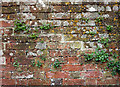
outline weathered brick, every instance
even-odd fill
[[[0,79],[3,78],[3,73],[0,69]]]
[[[2,2],[2,6],[14,6],[19,5],[15,2]]]
[[[3,72],[3,77],[7,79],[10,79],[12,74],[10,73],[12,72]]]
[[[84,64],[84,69],[87,70],[96,70],[96,67],[98,66],[91,64],[86,64],[85,66]]]
[[[57,79],[51,79],[51,85],[62,85],[63,79],[59,78]]]
[[[1,30],[3,30],[3,34],[1,35],[4,35],[11,36],[13,32],[13,29],[11,27],[10,29],[8,28],[4,29]]]
[[[48,15],[49,19],[70,19],[70,13],[51,13]]]
[[[80,72],[79,71],[77,72],[72,72],[71,71],[70,76],[72,79],[76,79],[80,78]]]
[[[87,79],[85,80],[86,84],[87,85],[97,85],[97,80],[95,79]]]
[[[56,71],[58,72],[47,72],[46,74],[46,78],[70,78],[69,73],[67,72],[62,72]]]
[[[12,27],[13,26],[13,22],[7,21],[0,21],[0,27]]]
[[[76,65],[66,64],[68,65],[63,65],[62,68],[63,71],[79,71],[83,70],[83,66],[78,64]]]
[[[68,57],[68,62],[71,63],[79,63],[79,61],[78,57]]]
[[[29,87],[30,86],[35,85],[33,86],[38,85],[42,85],[42,81],[39,79],[29,79],[28,82]]]
[[[16,81],[16,85],[27,85],[27,79],[17,79]]]
[[[81,76],[83,77],[84,75],[84,78],[95,78],[102,77],[102,73],[99,71],[89,71],[87,72],[81,72],[80,75]]]
[[[85,80],[83,79],[69,79],[65,80],[64,78],[63,83],[63,85],[84,85],[85,84]]]
[[[36,5],[32,6],[29,6],[30,12],[34,13],[35,12],[51,12],[51,8],[50,7],[46,8],[48,7],[43,7],[38,5],[34,6]],[[24,9],[23,9],[23,11],[29,11]]]
[[[3,68],[3,71],[10,71],[8,72],[12,71],[15,71],[15,67],[11,64],[7,65]]]
[[[2,79],[2,81],[1,85],[15,85],[15,79]]]
[[[11,7],[2,7],[2,13],[11,13],[20,12],[20,7],[18,6],[13,6]]]
[[[2,14],[2,18],[6,18],[8,20],[12,20],[17,19],[18,16],[15,14]]]
[[[36,44],[34,43],[27,43],[29,44],[23,43],[17,43],[19,44],[13,43],[8,43],[10,44],[6,44],[6,49],[10,50],[11,48],[11,50],[14,49],[24,50],[25,49],[34,49]]]
[[[6,65],[6,58],[4,57],[0,57],[0,65]]]
[[[112,85],[117,84],[117,80],[119,79],[111,78],[109,79],[97,79],[97,85]]]
[[[44,79],[45,77],[45,72],[35,72],[34,75],[34,77],[38,79],[39,78],[40,79]]]

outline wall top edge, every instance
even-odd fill
[[[111,2],[120,2],[120,0],[0,0],[0,2],[28,2],[32,3],[41,2],[39,3],[44,2],[51,2],[55,3],[64,2],[69,2],[73,3],[76,2],[74,3],[85,2],[102,2],[106,3]]]

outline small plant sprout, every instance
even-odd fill
[[[114,26],[108,25],[107,24],[106,29],[109,31],[111,31],[113,27]]]
[[[18,61],[16,61],[13,63],[14,67],[19,67],[19,65]]]
[[[85,57],[85,61],[89,61],[93,60],[93,53],[91,54],[87,54]]]
[[[88,23],[89,19],[90,18],[80,18],[87,23]]]
[[[38,35],[34,33],[28,36],[31,37],[29,38],[35,39],[39,36]]]
[[[39,58],[43,60],[44,61],[46,61],[46,56],[40,56]]]
[[[40,68],[42,65],[42,63],[38,61],[37,62],[36,66]]]
[[[95,22],[101,23],[103,19],[103,17],[100,17],[96,18]]]
[[[55,69],[56,68],[60,67],[60,63],[61,64],[59,60],[57,59],[54,63],[53,65]]]
[[[44,41],[42,40],[39,42],[44,43]]]
[[[50,24],[44,24],[38,28],[41,28],[39,29],[49,30],[51,28]]]
[[[32,64],[31,64],[34,68],[35,64],[35,61],[31,61]]]

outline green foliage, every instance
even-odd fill
[[[19,67],[19,65],[18,61],[16,61],[13,63],[14,67]]]
[[[42,40],[39,42],[44,43],[44,41]]]
[[[56,68],[60,67],[60,61],[57,59],[54,63],[53,65],[55,69]]]
[[[35,39],[39,36],[38,35],[34,33],[28,36],[31,37],[29,38]]]
[[[113,26],[109,25],[107,25],[106,28],[108,31],[111,31]]]
[[[27,29],[27,27],[25,23],[24,24],[23,20],[20,20],[16,19],[14,23],[14,28],[15,26],[14,31],[23,31]]]
[[[91,54],[87,54],[85,57],[85,61],[89,61],[93,60],[93,53]]]
[[[119,56],[119,54],[118,56],[115,52],[114,54],[111,52],[112,57],[115,59]]]
[[[37,62],[36,66],[40,68],[42,65],[42,63],[38,61]]]
[[[84,22],[88,23],[89,19],[90,18],[81,18],[81,20],[86,21]]]
[[[43,24],[45,25],[39,27],[40,29],[49,30],[51,28],[50,24],[45,24],[47,25]]]
[[[97,32],[90,31],[89,34],[91,35],[95,35],[96,33]]]
[[[85,60],[86,62],[89,61],[94,60],[97,64],[98,62],[103,63],[107,61],[108,61],[108,53],[106,53],[106,52],[102,50],[100,52],[97,48],[95,53],[88,54],[85,56]]]
[[[95,22],[101,23],[103,19],[103,17],[100,17],[96,18]]]
[[[104,63],[105,62],[109,61],[108,58],[109,56],[107,55],[109,54],[102,50],[100,51],[95,52],[95,56],[94,57],[96,62]]]
[[[110,74],[114,75],[118,74],[116,73],[120,74],[120,61],[114,62],[116,61],[112,60],[107,63],[107,68],[111,70],[113,72]]]
[[[98,42],[105,45],[105,47],[109,47],[108,46],[109,39],[107,38],[103,38],[103,37],[99,40],[98,41]]]

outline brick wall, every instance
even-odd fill
[[[93,64],[93,62],[86,64],[85,61],[84,55],[83,53],[87,54],[95,51],[98,46],[103,46],[100,48],[107,50],[108,53],[111,52],[119,54],[120,50],[120,32],[119,21],[120,23],[119,16],[120,8],[119,4],[119,0],[83,0],[78,1],[76,0],[50,0],[52,1],[44,0],[41,2],[38,0],[2,0],[1,5],[0,29],[0,45],[0,81],[1,85],[120,85],[120,79],[119,75],[114,76],[113,77],[109,71],[105,71],[104,68],[106,65],[106,63],[100,64]],[[14,31],[14,25],[13,20],[20,18],[29,26],[29,33],[25,32],[18,32],[20,33]],[[42,30],[40,29],[36,32],[34,27],[40,26],[44,24],[48,24],[51,23],[54,28],[47,30]],[[102,45],[97,42],[101,37],[108,38],[110,39],[109,46],[107,48],[103,45]],[[53,67],[52,63],[53,63],[58,59],[61,63],[61,67],[57,69]],[[36,64],[38,60],[43,63],[41,68],[34,66],[33,68],[31,61],[35,61]],[[38,33],[40,35],[36,39],[32,39],[28,36],[32,33]],[[98,17],[104,17],[104,23],[96,23],[95,20]],[[112,32],[107,32],[105,24],[113,26]],[[13,64],[16,60],[20,63],[19,67],[14,67]],[[43,54],[46,58],[46,61],[44,61],[39,57]],[[80,19],[82,18],[89,18],[88,23]],[[95,35],[88,34],[89,30],[95,32]],[[45,43],[40,43],[42,39]]]

